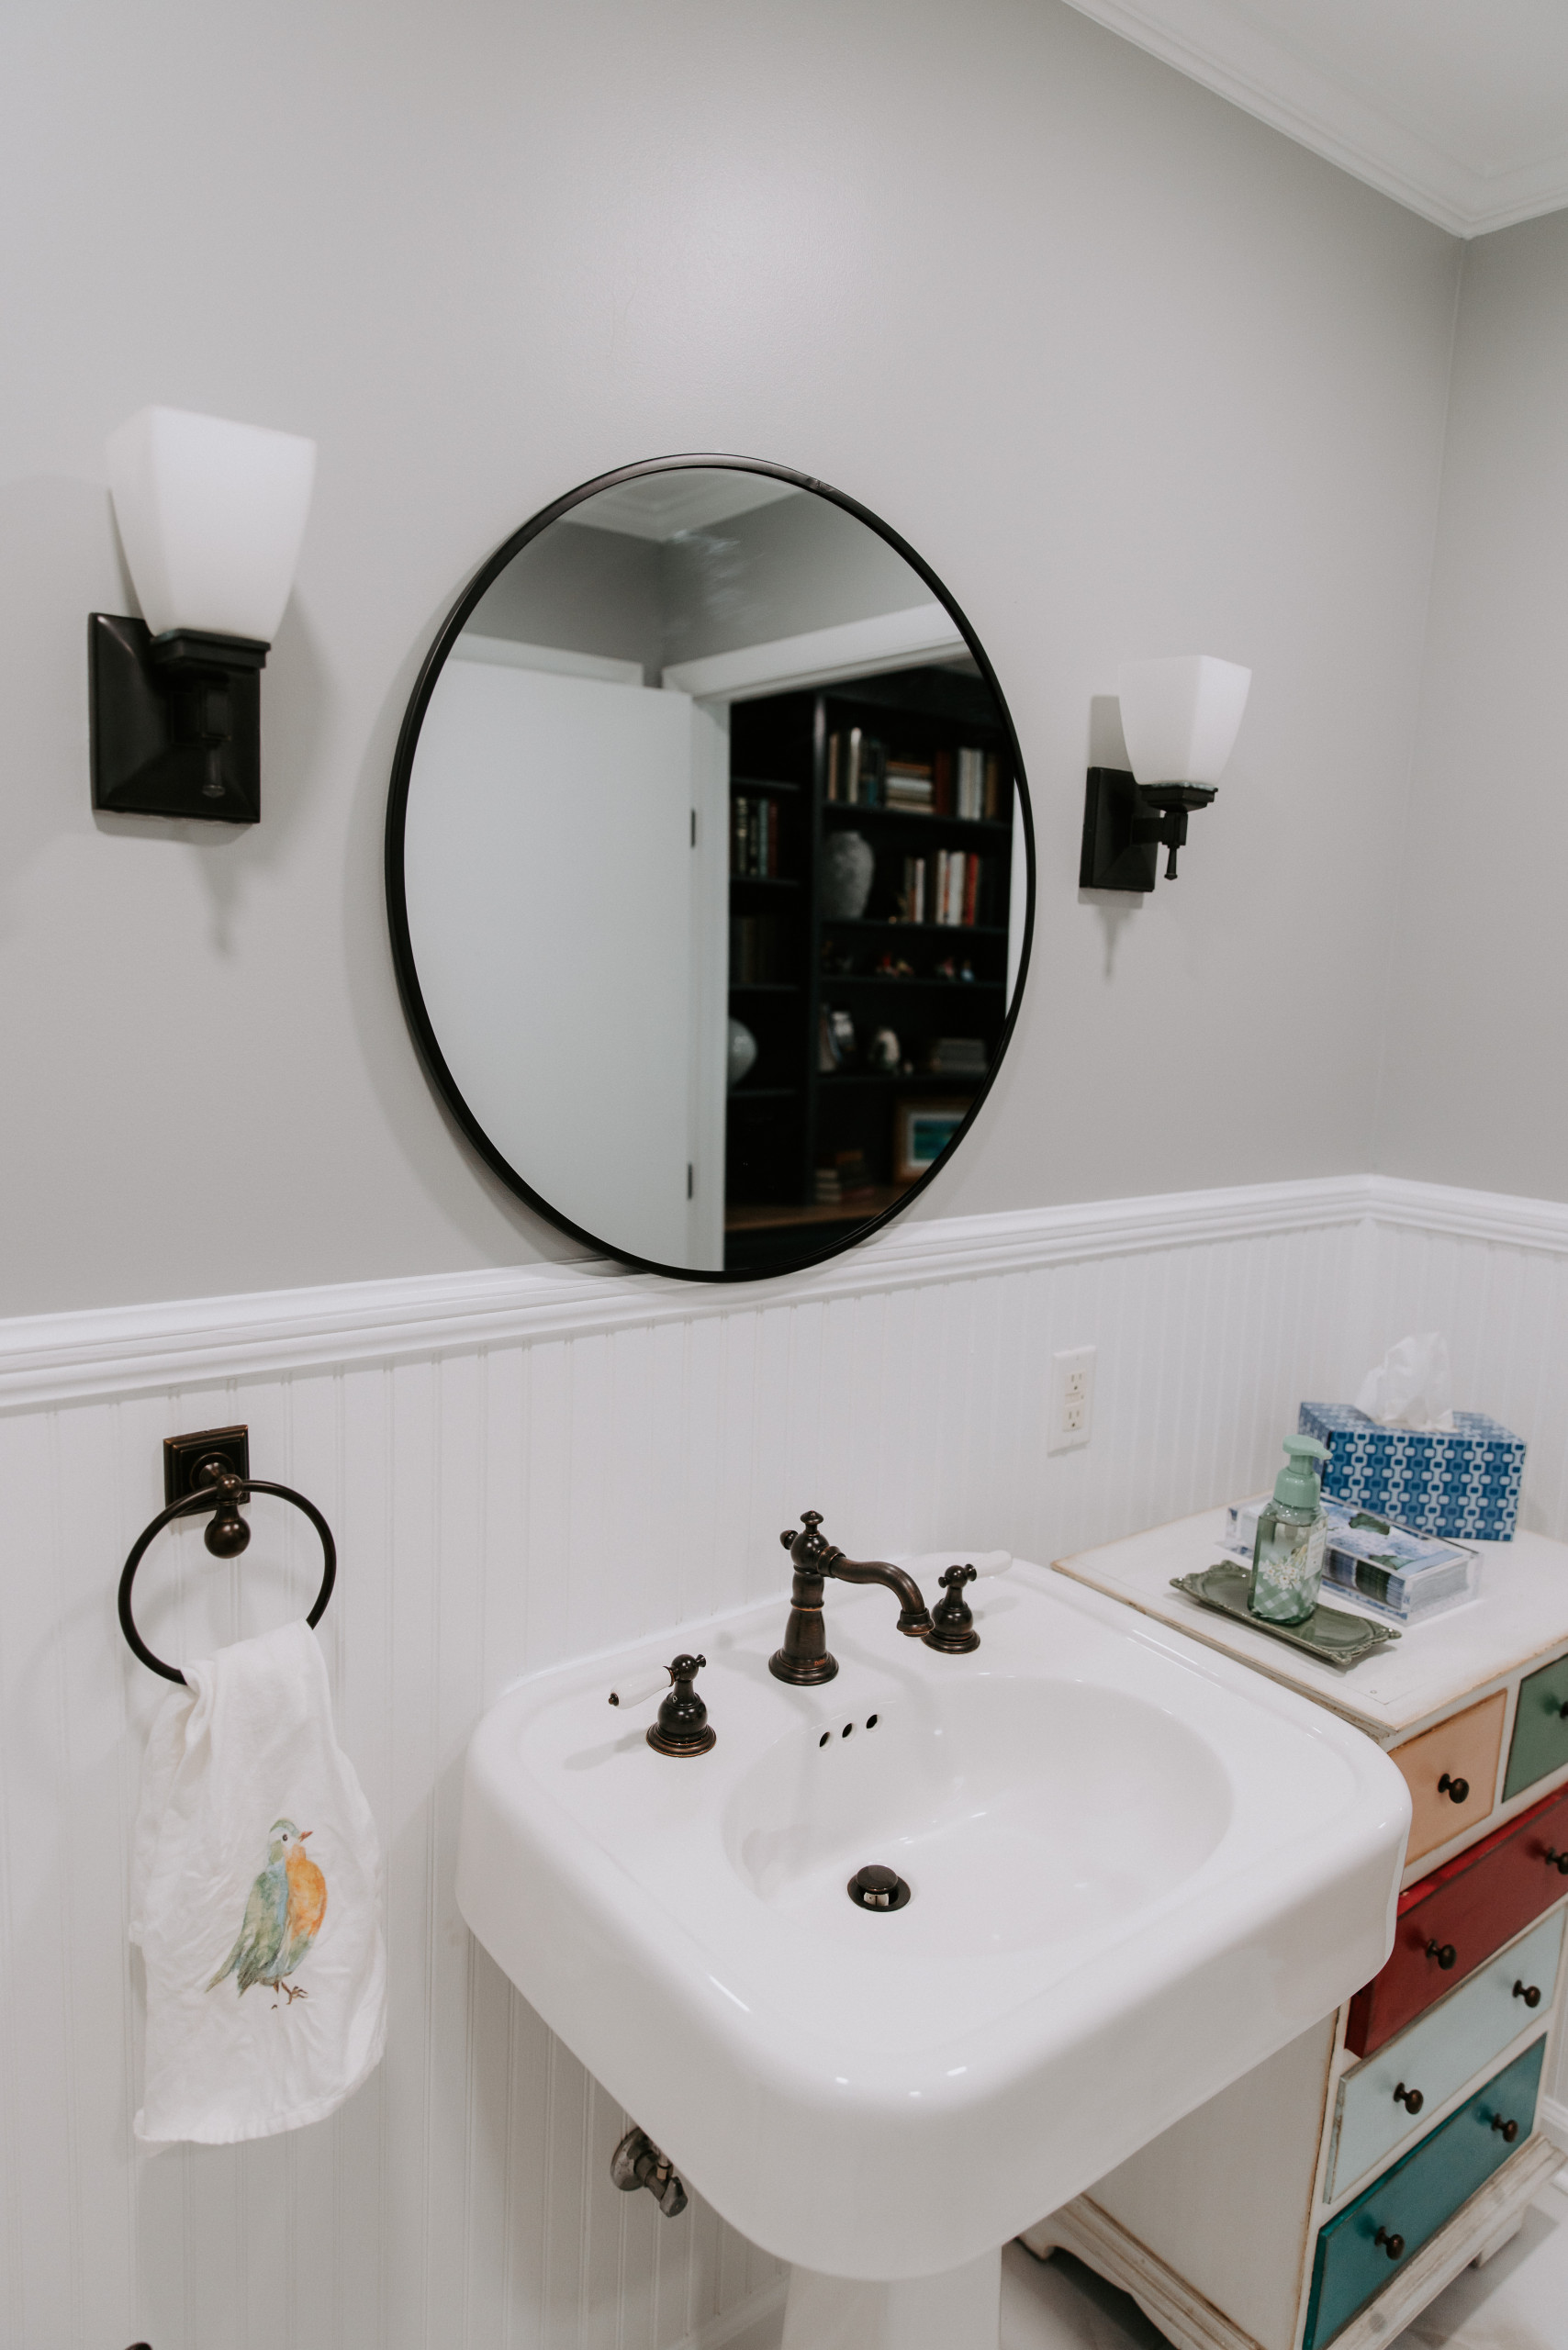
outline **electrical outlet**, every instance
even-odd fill
[[[1058,1352],[1052,1356],[1047,1451],[1051,1453],[1088,1444],[1092,1434],[1096,1348],[1090,1346]]]

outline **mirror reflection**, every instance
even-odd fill
[[[409,1016],[433,1077],[473,1142],[507,1181],[556,1221],[610,1254],[675,1272],[722,1279],[776,1271],[830,1254],[900,1203],[958,1141],[1002,1048],[1025,949],[1027,815],[1010,722],[950,610],[893,543],[857,512],[798,479],[735,464],[671,464],[613,479],[505,548],[457,608],[411,705],[394,782],[388,851],[393,937]]]

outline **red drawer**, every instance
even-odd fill
[[[1568,1874],[1546,1856],[1568,1853],[1568,1788],[1562,1788],[1401,1894],[1394,1951],[1383,1969],[1351,2001],[1346,2046],[1364,2057],[1379,2048],[1568,1891]],[[1438,1953],[1452,1950],[1446,1968]]]

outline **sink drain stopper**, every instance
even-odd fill
[[[850,1897],[858,1908],[880,1911],[897,1910],[906,1905],[912,1897],[909,1884],[891,1869],[879,1864],[869,1864],[860,1868],[849,1881],[847,1890]]]

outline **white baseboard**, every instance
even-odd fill
[[[944,1219],[908,1218],[816,1270],[745,1284],[698,1283],[630,1274],[606,1260],[589,1259],[114,1308],[0,1321],[0,1409],[16,1411],[146,1391],[481,1349],[487,1347],[677,1319],[690,1321],[744,1307],[822,1301],[1130,1254],[1360,1224],[1395,1225],[1525,1248],[1568,1254],[1568,1204],[1466,1192],[1379,1176],[1350,1175]]]
[[[1538,2123],[1543,2133],[1560,2152],[1568,2157],[1568,2104],[1551,2098],[1542,2098],[1538,2107]]]
[[[727,2350],[727,2345],[771,2318],[781,2315],[788,2286],[788,2271],[762,2288],[706,2322],[672,2346],[670,2350]]]

